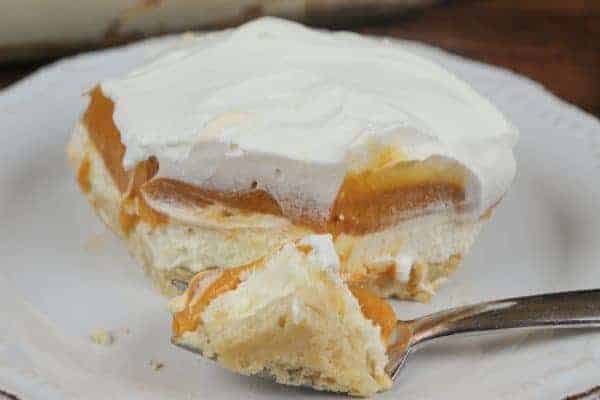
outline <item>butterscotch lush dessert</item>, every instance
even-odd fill
[[[187,280],[201,271],[222,271],[258,262],[312,234],[325,235],[338,256],[340,281],[383,295],[425,301],[452,272],[469,249],[484,222],[507,190],[516,171],[512,150],[518,134],[504,116],[466,84],[437,65],[412,53],[400,44],[376,40],[349,33],[333,33],[311,30],[299,24],[265,17],[232,30],[185,37],[167,53],[123,77],[101,81],[89,94],[90,102],[75,129],[68,151],[77,166],[77,181],[99,217],[119,236],[165,294],[175,294],[172,279]]]
[[[345,392],[357,395],[371,395],[390,386],[391,380],[385,370],[388,359],[386,349],[395,339],[396,316],[392,307],[384,300],[358,286],[348,286],[339,275],[339,259],[329,235],[313,235],[275,247],[271,253],[252,262],[235,268],[206,270],[195,276],[184,294],[172,300],[170,305],[173,313],[173,342],[215,360],[228,369],[247,375],[257,374],[271,377],[279,383],[308,386],[322,390]]]

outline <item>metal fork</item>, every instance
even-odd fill
[[[545,294],[485,302],[451,309],[432,314],[413,320],[397,320],[394,343],[388,347],[388,363],[385,369],[387,374],[395,380],[406,361],[408,356],[417,346],[437,338],[465,333],[479,333],[518,328],[579,328],[600,327],[600,289]],[[202,355],[199,350],[173,340],[172,343],[184,349]],[[184,282],[176,281],[172,283],[182,290],[188,285]]]
[[[388,349],[388,363],[385,371],[394,380],[406,362],[408,355],[416,346],[440,337],[466,333],[479,333],[518,328],[579,328],[600,327],[600,289],[545,294],[485,302],[473,305],[455,308],[428,315],[414,320],[397,322],[396,341]]]

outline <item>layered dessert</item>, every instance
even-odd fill
[[[227,270],[259,261],[285,245],[314,234],[327,235],[339,259],[339,276],[343,282],[368,289],[378,295],[426,301],[451,273],[470,248],[483,223],[506,192],[516,171],[512,150],[518,134],[504,116],[466,84],[437,65],[416,55],[400,44],[366,38],[356,34],[323,32],[278,19],[262,18],[235,29],[204,35],[187,35],[168,52],[123,77],[104,80],[89,92],[90,103],[77,125],[68,151],[76,167],[79,185],[100,218],[119,236],[165,294],[176,294],[173,279],[186,281],[201,271]]]
[[[186,292],[170,302],[173,315],[173,343],[194,350],[236,372],[249,375],[257,374],[270,377],[280,383],[309,386],[317,389],[350,393],[354,395],[368,396],[391,386],[391,380],[384,370],[388,360],[386,349],[395,339],[396,316],[393,309],[388,303],[361,287],[349,286],[341,279],[339,259],[329,235],[311,235],[304,238],[283,244],[268,255],[248,264],[228,269],[212,269],[201,272],[192,279]]]

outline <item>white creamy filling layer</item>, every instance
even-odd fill
[[[356,236],[340,235],[333,241],[339,253],[350,245],[352,249],[344,264],[344,273],[360,272],[366,266],[373,267],[389,265],[393,262],[396,267],[396,277],[399,282],[407,282],[414,262],[439,263],[447,261],[449,257],[466,253],[474,241],[482,222],[453,222],[449,214],[417,218],[410,224],[401,224],[381,232]],[[267,230],[255,229],[227,229],[226,223],[219,229],[196,227],[191,232],[183,225],[172,223],[152,229],[144,224],[140,224],[136,229],[150,251],[153,267],[160,270],[166,270],[183,267],[195,272],[211,267],[230,267],[247,263],[265,254],[282,242],[310,233],[302,229],[292,230],[284,228]],[[421,223],[425,225],[422,229],[415,229],[414,225]]]

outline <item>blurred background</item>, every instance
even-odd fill
[[[262,15],[276,15],[301,21],[314,26],[350,30],[375,35],[383,35],[421,41],[470,58],[505,67],[535,79],[557,95],[600,117],[600,0],[293,0],[0,0],[0,88],[6,87],[40,67],[59,58],[79,52],[121,44],[149,36],[189,30],[214,29],[233,26]]]

